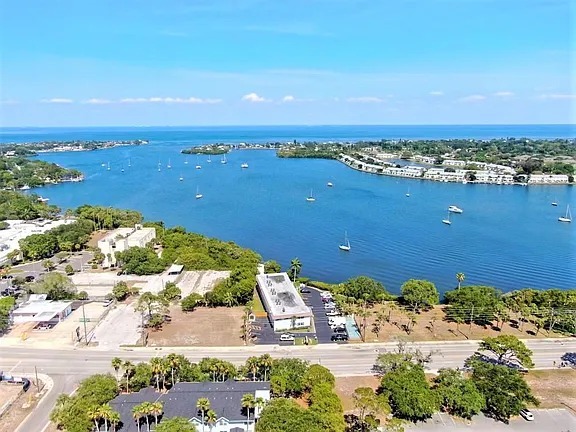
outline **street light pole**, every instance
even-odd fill
[[[84,307],[85,303],[83,300],[82,304],[83,322],[85,337],[85,344],[88,345],[87,334],[86,318],[85,313],[85,309]]]

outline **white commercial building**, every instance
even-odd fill
[[[50,301],[46,300],[46,295],[31,295],[29,300],[27,302],[23,303],[16,309],[12,313],[13,322],[16,324],[27,322],[50,323],[54,324],[59,322],[66,318],[72,311],[73,302],[67,301]]]
[[[258,274],[257,277],[258,290],[264,306],[268,314],[269,319],[275,331],[283,331],[295,328],[303,328],[311,326],[313,314],[310,308],[306,305],[294,286],[287,273],[273,273],[271,274]]]
[[[540,174],[533,174],[529,176],[528,184],[569,184],[569,175]]]
[[[387,167],[381,172],[386,175],[395,176],[407,177],[414,178],[420,178],[426,170],[424,167],[410,166],[399,167],[401,168],[393,167]]]
[[[105,237],[98,241],[98,247],[105,256],[103,267],[108,267],[116,263],[115,253],[124,251],[132,247],[144,247],[152,240],[156,237],[156,233],[155,228],[146,228],[141,225],[135,225],[135,228],[119,228],[108,233]]]

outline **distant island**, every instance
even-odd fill
[[[112,148],[122,146],[136,146],[148,144],[147,140],[138,140],[123,140],[101,141],[90,140],[56,141],[25,142],[19,143],[10,143],[0,144],[0,155],[9,157],[20,156],[33,156],[40,153],[53,152],[84,151],[88,151]]]
[[[24,157],[14,156],[2,156],[0,159],[0,189],[7,190],[26,190],[31,188],[43,186],[47,184],[57,184],[63,182],[78,182],[84,179],[82,172],[74,169],[66,169],[56,164],[38,160],[32,160]]]

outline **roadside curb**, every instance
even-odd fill
[[[50,394],[54,387],[54,382],[52,378],[47,374],[37,374],[39,380],[43,382],[44,384],[40,393],[40,396],[36,405],[35,409],[30,412],[23,420],[14,432],[26,432],[23,427],[29,419],[35,412],[35,411],[44,400],[45,400],[46,396]],[[21,376],[31,379],[35,379],[36,374],[22,374]]]

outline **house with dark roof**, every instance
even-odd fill
[[[206,426],[203,430],[213,432],[254,432],[254,419],[259,418],[262,407],[258,406],[250,412],[250,422],[249,426],[246,410],[242,408],[241,400],[244,394],[251,394],[266,401],[270,401],[270,382],[243,382],[228,381],[220,382],[178,383],[166,393],[159,393],[151,386],[136,393],[120,395],[110,402],[111,407],[120,414],[121,422],[118,432],[138,432],[138,427],[132,413],[133,407],[144,402],[162,402],[164,412],[160,419],[168,419],[174,417],[182,417],[186,418],[195,425],[198,431],[202,431],[202,418],[197,408],[197,400],[204,397],[210,401],[210,409],[216,413],[217,420],[210,428]]]

